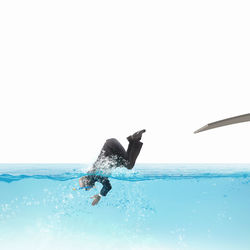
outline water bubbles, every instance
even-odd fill
[[[34,179],[26,178],[19,182],[1,183],[8,186],[8,195],[3,192],[0,205],[0,237],[6,242],[16,241],[18,235],[22,235],[19,246],[28,246],[23,249],[58,249],[63,250],[80,249],[84,246],[88,249],[118,249],[148,249],[198,249],[189,245],[197,239],[208,244],[208,249],[214,249],[209,244],[221,240],[222,244],[235,238],[247,244],[249,239],[245,239],[239,234],[246,234],[249,230],[249,185],[246,178],[235,178],[234,182],[229,178],[199,177],[200,182],[196,182],[194,176],[190,177],[190,173],[186,172],[179,176],[173,171],[163,180],[164,175],[160,171],[144,170],[129,171],[117,168],[109,177],[113,187],[106,197],[102,197],[98,206],[92,207],[90,196],[100,192],[102,185],[97,185],[97,189],[93,189],[87,192],[83,190],[72,191],[72,188],[78,185],[77,179],[64,179],[76,177],[69,171],[63,171],[61,176],[54,174],[52,179]],[[28,243],[24,244],[22,239],[26,239]],[[168,245],[169,241],[174,247]],[[160,247],[156,248],[159,241]],[[17,249],[11,247],[7,249]],[[174,177],[178,178],[173,181]]]

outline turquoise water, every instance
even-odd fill
[[[193,165],[185,164],[157,164],[137,165],[134,170],[117,169],[110,174],[110,180],[113,188],[107,196],[102,198],[99,204],[95,207],[91,206],[91,196],[99,192],[102,184],[97,184],[95,189],[89,191],[79,190],[73,192],[73,188],[78,186],[78,178],[86,173],[88,166],[79,164],[0,164],[0,245],[2,250],[29,250],[44,249],[48,250],[89,249],[140,249],[175,250],[179,249],[192,250],[210,249],[227,250],[250,250],[250,165],[221,165],[197,164]]]

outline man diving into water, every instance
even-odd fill
[[[103,186],[99,194],[94,195],[92,198],[93,199],[92,206],[96,205],[100,200],[102,196],[106,196],[109,191],[110,191],[112,187],[108,178],[100,175],[96,174],[95,173],[101,170],[109,169],[119,167],[125,167],[128,169],[132,169],[134,166],[143,144],[140,140],[141,140],[142,134],[147,131],[145,129],[137,132],[132,135],[127,137],[129,144],[126,152],[124,148],[117,139],[112,138],[107,140],[102,148],[101,152],[98,157],[91,170],[89,171],[90,175],[84,176],[79,179],[80,188],[84,188],[87,191],[94,187],[95,182],[100,182]]]

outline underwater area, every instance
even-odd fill
[[[89,166],[82,164],[0,164],[0,242],[1,250],[48,250],[103,249],[116,250],[120,249],[147,250],[151,249],[162,250],[249,250],[250,242],[250,165],[242,164],[137,164],[133,170],[118,168],[108,175],[113,188],[96,206],[92,206],[90,197],[100,192],[102,185],[97,182],[96,187],[89,191],[72,189],[78,187],[78,178],[85,175]]]

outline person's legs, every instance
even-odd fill
[[[129,143],[127,151],[126,152],[124,148],[121,144],[117,139],[113,138],[108,140],[107,139],[102,149],[102,152],[104,152],[104,156],[107,156],[116,155],[126,160],[128,162],[124,166],[129,169],[132,169],[135,164],[137,158],[139,154],[143,144],[142,142],[135,140],[130,140]]]

